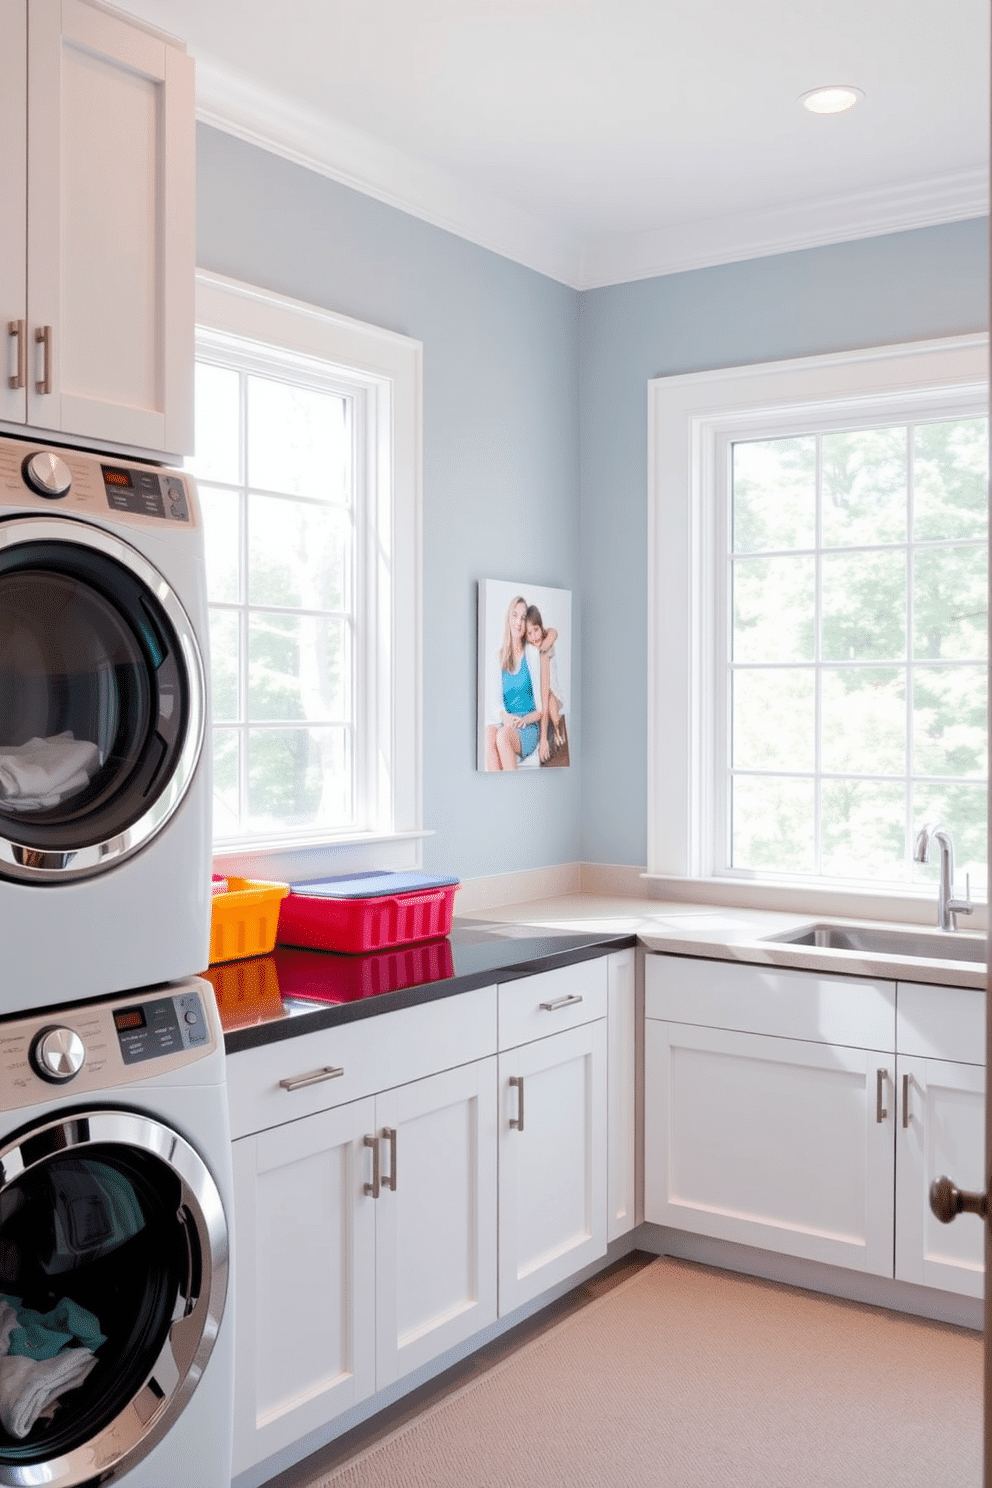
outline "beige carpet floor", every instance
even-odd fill
[[[717,1488],[937,1488],[981,1488],[982,1346],[979,1334],[670,1259],[659,1259],[334,1470],[310,1477],[308,1488]]]

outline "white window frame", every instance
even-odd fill
[[[421,859],[422,819],[421,477],[422,343],[281,295],[199,270],[196,287],[197,336],[204,348],[221,354],[227,337],[260,347],[268,364],[281,359],[289,371],[297,360],[304,372],[315,360],[339,370],[344,381],[363,390],[369,436],[360,455],[368,481],[360,612],[355,620],[367,627],[367,670],[360,686],[361,708],[358,724],[365,734],[364,762],[355,765],[366,799],[368,828],[331,834],[296,832],[219,843],[215,863],[230,872],[285,878],[385,867],[418,867]]]
[[[725,724],[723,689],[715,674],[717,626],[725,622],[724,569],[717,566],[718,504],[728,491],[730,449],[734,440],[812,432],[825,427],[865,427],[883,421],[988,412],[988,335],[981,333],[649,380],[648,707],[648,877],[720,887],[723,898],[750,902],[787,903],[781,893],[795,882],[741,874],[717,878],[715,845],[722,822],[717,783],[717,730]],[[823,879],[807,881],[791,902],[827,911],[854,886]],[[892,884],[879,892],[894,908],[934,897],[930,887]]]

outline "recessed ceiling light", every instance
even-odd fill
[[[816,114],[835,114],[851,109],[865,97],[863,90],[851,85],[830,85],[809,90],[801,95],[798,101],[809,111]]]

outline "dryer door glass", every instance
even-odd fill
[[[37,535],[41,524],[27,520],[3,525],[0,547],[0,839],[0,872],[29,879],[48,872],[75,878],[111,865],[163,824],[188,785],[202,734],[202,666],[187,621],[163,579],[135,554],[102,533],[73,524],[80,541],[49,541]]]
[[[124,1112],[88,1112],[64,1119],[26,1136],[0,1154],[4,1173],[21,1167],[20,1175],[0,1186],[0,1484],[49,1483],[69,1488],[111,1468],[133,1464],[157,1442],[190,1397],[212,1345],[226,1293],[227,1246],[219,1195],[201,1162],[182,1139],[155,1121]]]

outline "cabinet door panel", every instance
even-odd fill
[[[646,1029],[645,1217],[652,1222],[891,1277],[893,1265],[893,1220],[894,1062],[871,1052],[650,1020]],[[877,1069],[886,1070],[882,1090],[885,1118],[876,1121]]]
[[[929,1209],[930,1182],[946,1174],[962,1189],[981,1191],[984,1187],[985,1069],[971,1065],[899,1056],[897,1067],[900,1097],[909,1097],[905,1112],[900,1110],[896,1158],[896,1276],[900,1279],[981,1298],[984,1291],[984,1227],[976,1217],[962,1214],[949,1225],[940,1224]]]
[[[576,1029],[511,1050],[499,1056],[500,1118],[499,1229],[499,1311],[502,1316],[606,1252],[606,1164],[605,1019]],[[509,1125],[519,1118],[521,1090],[509,1080],[523,1079],[524,1130]]]
[[[382,1155],[383,1187],[376,1208],[377,1332],[377,1386],[381,1388],[496,1320],[496,1062],[494,1057],[380,1094],[376,1101],[376,1121]],[[396,1154],[396,1189],[392,1189],[391,1152]]]
[[[236,1230],[236,1299],[239,1339],[237,1355],[235,1471],[240,1471],[303,1436],[374,1392],[375,1205],[362,1191],[371,1159],[363,1137],[374,1129],[374,1102],[366,1099],[234,1143]]]
[[[24,0],[6,0],[0,8],[0,194],[2,230],[0,234],[0,339],[4,351],[0,362],[0,419],[23,423],[26,417],[26,388],[11,389],[9,379],[17,374],[17,340],[9,335],[9,325],[26,319],[26,213],[27,11]]]
[[[194,275],[192,62],[182,52],[121,19],[77,0],[42,0],[29,8],[28,309],[31,337],[40,326],[51,326],[51,392],[37,388],[38,367],[28,386],[28,419],[30,424],[175,454],[189,449],[192,429],[192,356]]]

